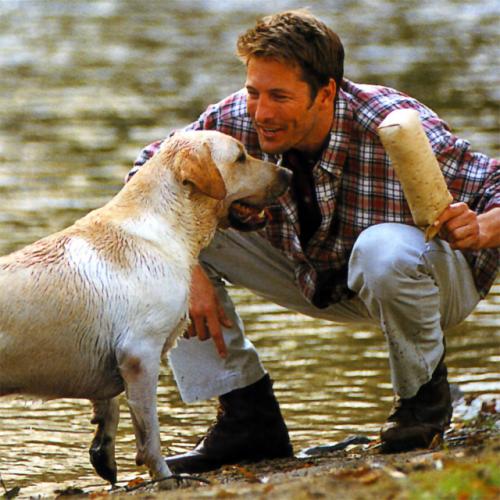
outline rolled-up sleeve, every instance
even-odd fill
[[[453,135],[445,123],[437,117],[433,116],[423,122],[432,147],[447,183],[449,189],[455,201],[466,202],[476,213],[483,213],[495,207],[500,206],[500,175],[499,162],[495,159],[489,157],[484,154],[472,151],[469,142]]]

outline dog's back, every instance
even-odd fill
[[[106,217],[107,208],[103,208],[90,214],[66,230],[41,240],[13,254],[0,258],[0,394],[21,393],[44,397],[75,397],[95,399],[112,397],[123,390],[123,383],[118,373],[115,355],[116,349],[132,330],[148,328],[148,335],[173,331],[185,312],[188,274],[186,269],[167,261],[157,248],[125,232]]]

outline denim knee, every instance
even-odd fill
[[[395,223],[385,223],[369,227],[360,234],[354,245],[350,259],[348,281],[349,288],[358,293],[364,288],[370,290],[370,292],[381,300],[390,300],[398,296],[401,292],[401,284],[408,276],[415,280],[421,272],[421,256],[425,249],[425,242],[423,232],[412,226]]]

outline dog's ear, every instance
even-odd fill
[[[208,196],[217,200],[223,200],[226,196],[226,188],[222,176],[212,158],[210,149],[208,145],[204,142],[202,154],[198,154],[188,148],[181,149],[175,156],[176,171],[179,172],[180,178],[183,183],[189,183],[194,185],[199,191]]]

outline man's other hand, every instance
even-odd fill
[[[191,322],[185,335],[187,338],[197,336],[200,340],[205,341],[212,337],[219,355],[224,359],[227,355],[227,350],[223,336],[222,330],[222,326],[228,327],[232,327],[232,322],[227,316],[216,294],[215,289],[210,280],[202,268],[199,265],[194,268],[192,276],[189,312],[190,316]]]
[[[450,205],[443,211],[434,224],[439,230],[440,237],[448,242],[453,249],[464,250],[475,250],[483,248],[491,248],[500,246],[500,208],[495,208],[478,216],[475,212],[470,209],[466,203],[458,202]]]

